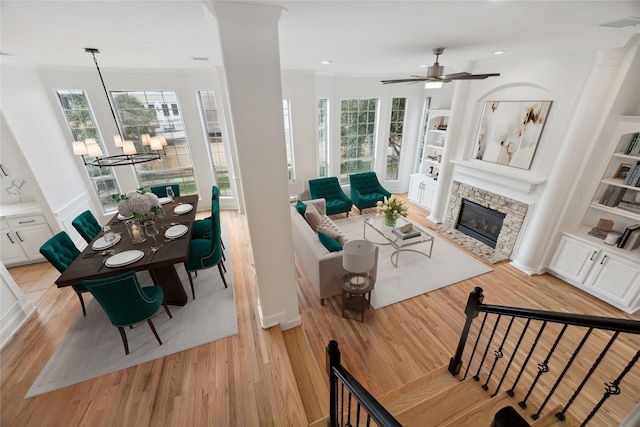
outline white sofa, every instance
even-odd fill
[[[342,266],[342,251],[330,252],[320,241],[317,234],[292,204],[291,209],[292,235],[294,252],[309,278],[320,298],[321,304],[324,304],[324,299],[342,293],[342,278],[348,273]],[[320,214],[324,225],[328,223],[337,228],[334,222],[326,216],[325,199],[317,199],[302,202],[306,204],[313,204]],[[376,247],[375,264],[369,274],[375,278],[377,274],[378,254],[378,248]]]

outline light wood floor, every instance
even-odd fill
[[[301,426],[307,423],[304,407],[296,393],[296,382],[291,372],[282,334],[277,328],[262,330],[257,314],[255,286],[250,253],[250,245],[245,217],[233,211],[221,211],[221,220],[229,226],[231,242],[226,255],[233,257],[235,289],[239,333],[235,336],[26,400],[24,396],[75,318],[81,313],[79,303],[71,289],[58,290],[52,282],[57,276],[47,269],[32,281],[32,289],[45,290],[37,303],[37,312],[1,352],[1,388],[0,425],[5,426],[78,426],[82,425],[145,426]],[[298,295],[304,335],[312,349],[315,360],[308,361],[316,368],[324,366],[324,348],[329,340],[336,339],[341,346],[343,363],[375,396],[385,393],[448,363],[464,320],[463,311],[468,293],[477,285],[485,290],[485,302],[625,318],[640,320],[640,315],[628,315],[549,275],[529,277],[505,263],[494,267],[494,272],[377,310],[368,310],[364,323],[341,318],[340,297],[328,298],[323,307],[302,274]],[[424,211],[411,204],[409,211],[411,218],[428,226]],[[27,274],[29,268],[9,269],[14,275]],[[42,285],[50,280],[51,286]]]

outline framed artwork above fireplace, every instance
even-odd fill
[[[545,124],[552,101],[485,101],[471,158],[529,170],[543,129]]]

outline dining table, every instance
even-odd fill
[[[164,219],[156,215],[156,224],[159,230],[156,241],[151,237],[147,236],[143,242],[134,244],[128,233],[125,221],[120,219],[118,214],[114,215],[108,223],[114,233],[120,234],[120,239],[110,248],[103,250],[94,250],[93,246],[95,242],[103,237],[103,232],[99,233],[89,245],[84,249],[55,282],[58,288],[79,284],[88,279],[100,279],[110,277],[130,271],[148,271],[154,283],[162,287],[167,304],[184,306],[187,302],[187,294],[176,269],[176,264],[182,263],[188,260],[191,238],[197,209],[198,195],[174,197],[169,203],[160,205],[164,212]],[[145,255],[137,261],[123,265],[116,264],[112,266],[107,262],[110,257],[132,250],[142,251]],[[169,228],[182,224],[188,228],[187,232],[179,237],[167,238],[165,234]],[[151,247],[160,248],[154,251]],[[191,209],[186,205],[192,205]]]

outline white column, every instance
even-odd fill
[[[291,232],[287,167],[284,128],[279,50],[278,23],[284,12],[282,8],[253,4],[226,2],[211,2],[212,9],[217,19],[233,128],[235,138],[239,169],[253,254],[257,282],[258,306],[262,326],[266,328],[279,324],[283,330],[300,324],[296,287],[296,279]]]

